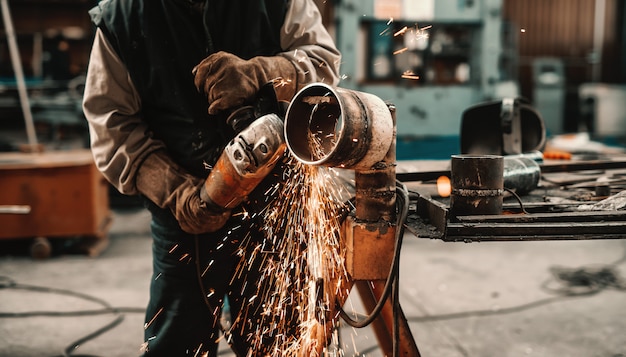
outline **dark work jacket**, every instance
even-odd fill
[[[232,129],[227,126],[223,115],[209,116],[206,96],[194,87],[192,69],[207,56],[218,51],[228,51],[246,59],[259,55],[270,56],[280,52],[280,33],[287,7],[286,0],[206,0],[202,11],[192,8],[199,1],[183,0],[103,0],[89,12],[93,23],[101,29],[127,68],[141,99],[143,116],[148,123],[154,137],[164,142],[174,160],[194,175],[204,178],[208,173],[204,164],[213,165],[226,144],[234,135]]]

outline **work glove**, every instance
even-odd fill
[[[279,100],[290,101],[295,93],[296,85],[296,68],[286,57],[276,56],[266,57],[260,56],[245,60],[233,54],[221,51],[207,57],[193,69],[195,87],[206,95],[209,103],[208,113],[212,115],[220,112],[238,108],[252,100],[263,85],[269,82],[274,82],[277,96]]]
[[[230,211],[206,202],[201,199],[201,191],[204,186],[204,180],[196,177],[186,172],[169,157],[165,151],[156,151],[148,156],[138,169],[136,177],[136,186],[139,191],[159,207],[169,209],[177,220],[182,230],[191,234],[198,234],[216,231],[224,226],[230,215]]]

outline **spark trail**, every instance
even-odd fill
[[[254,261],[261,261],[260,270],[262,274],[258,282],[258,293],[254,298],[263,300],[263,313],[254,323],[259,325],[251,339],[255,350],[269,351],[274,356],[314,356],[322,353],[337,320],[334,309],[336,297],[345,293],[345,286],[348,282],[340,240],[341,221],[347,210],[344,200],[349,197],[347,187],[341,183],[338,170],[304,164],[289,156],[283,182],[275,185],[266,193],[274,198],[261,214],[264,222],[262,228],[265,238],[254,247],[250,256],[243,257],[238,270],[242,274],[251,269]],[[249,316],[239,316],[242,322]]]

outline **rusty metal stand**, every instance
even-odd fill
[[[402,310],[398,304],[398,310],[394,311],[393,302],[387,300],[379,316],[372,323],[372,328],[375,334],[380,348],[384,356],[394,356],[394,345],[395,343],[393,333],[396,322],[398,329],[398,340],[399,344],[396,347],[398,352],[398,356],[415,357],[419,357],[420,355],[416,342],[412,334],[406,318]],[[368,311],[372,311],[377,303],[382,297],[385,281],[376,280],[378,281],[360,281],[355,284],[360,297],[365,307]]]
[[[308,165],[335,167],[354,170],[355,186],[354,212],[347,216],[341,227],[342,250],[345,255],[345,265],[348,276],[335,296],[335,304],[340,316],[350,325],[356,328],[364,327],[372,323],[380,347],[387,356],[419,357],[419,352],[398,301],[398,282],[399,260],[404,221],[408,213],[409,201],[408,192],[402,183],[400,190],[396,186],[396,111],[394,106],[371,94],[333,87],[319,82],[307,86],[297,93],[289,106],[285,119],[285,140],[290,152],[301,162]],[[357,287],[358,292],[368,312],[367,318],[359,321],[353,320],[342,308],[353,286]],[[401,192],[402,214],[398,220],[397,207],[398,192]],[[331,307],[330,319],[338,318]]]
[[[395,166],[396,148],[394,139],[383,161],[371,170],[355,171],[355,215],[346,221],[344,233],[347,245],[347,265],[349,273],[365,308],[370,313],[379,315],[370,322],[384,356],[420,357],[420,353],[405,316],[399,303],[397,294],[385,292],[389,284],[393,284],[392,291],[398,287],[397,273],[399,269],[399,252],[403,231],[401,222],[397,222],[396,212],[397,194]],[[395,107],[389,104],[389,108],[395,127]],[[401,198],[408,212],[408,192],[407,197]],[[379,311],[374,311],[384,298],[385,300]]]

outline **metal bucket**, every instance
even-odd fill
[[[461,215],[477,215],[500,214],[502,210],[504,186],[504,160],[502,156],[494,155],[453,155],[451,158],[451,185],[452,191],[450,203],[450,213],[453,217]]]

